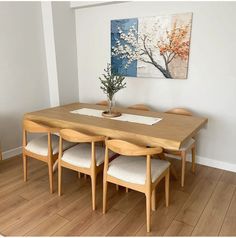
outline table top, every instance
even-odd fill
[[[84,132],[91,132],[97,134],[104,135],[113,138],[124,139],[141,145],[160,146],[166,149],[172,149],[176,150],[190,138],[197,134],[200,129],[207,123],[207,118],[192,116],[175,115],[161,112],[136,110],[118,107],[114,108],[119,112],[124,113],[162,118],[162,120],[153,125],[147,125],[124,121],[115,120],[107,118],[102,118],[71,113],[69,112],[81,108],[106,109],[105,106],[83,103],[75,103],[66,105],[24,114],[24,118],[33,120],[44,123],[50,126],[62,128],[69,128],[78,129]]]

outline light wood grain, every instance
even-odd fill
[[[219,233],[225,216],[228,208],[230,204],[232,197],[236,187],[235,185],[227,184],[220,181],[217,185],[217,186],[208,203],[196,226],[193,231],[192,235],[197,236],[202,236],[200,235],[209,236],[217,236]]]
[[[55,214],[57,210],[55,208],[59,207],[63,208],[64,206],[68,205],[73,201],[78,198],[79,192],[77,189],[73,188],[74,191],[71,194],[69,193],[65,195],[59,199],[58,200],[56,195],[53,195],[54,199],[50,199],[49,201],[44,203],[43,205],[36,208],[31,211],[26,215],[20,219],[15,223],[7,228],[7,229],[3,230],[3,234],[14,236],[20,235],[21,234],[25,234],[36,227],[39,224],[45,221],[48,217],[49,216]]]
[[[67,224],[69,222],[66,219],[56,214],[50,216],[41,223],[36,227],[27,233],[26,232],[26,236],[50,236],[54,234],[59,228]]]
[[[181,191],[177,191],[173,190],[171,191],[170,204],[170,205],[167,209],[163,198],[161,197],[165,195],[159,195],[159,199],[157,198],[160,201],[155,212],[152,213],[152,229],[149,235],[154,236],[163,236],[166,231],[171,224],[173,220],[178,213],[178,212],[183,205],[186,201],[189,196],[189,194]],[[147,234],[145,225],[144,224],[137,230],[136,235],[139,236],[144,236]]]
[[[221,236],[236,236],[236,193],[234,193],[234,195],[232,199],[229,207],[227,211],[226,216],[225,218],[219,234]]]
[[[127,194],[122,186],[117,192],[114,185],[108,183],[108,197],[107,197],[109,209],[105,216],[102,213],[102,175],[98,175],[97,186],[97,209],[94,213],[91,208],[91,180],[78,179],[77,173],[66,169],[63,170],[63,184],[64,196],[58,197],[56,193],[50,194],[46,185],[48,184],[47,167],[46,163],[36,160],[29,160],[29,172],[30,180],[25,184],[22,179],[22,166],[21,157],[16,157],[11,159],[0,161],[0,195],[1,199],[0,232],[3,235],[16,235],[23,236],[31,234],[61,236],[67,236],[71,235],[78,236],[83,234],[92,236],[97,235],[127,235],[131,236],[140,235],[144,236],[149,235],[156,236],[161,235],[171,235],[175,236],[182,235],[195,235],[190,229],[201,229],[201,234],[206,236],[210,234],[236,236],[236,229],[235,206],[236,202],[235,173],[220,170],[199,165],[194,176],[191,172],[191,164],[186,162],[186,183],[184,188],[179,187],[180,179],[170,181],[170,205],[166,209],[164,198],[164,183],[161,182],[157,189],[156,196],[156,211],[152,213],[152,229],[149,234],[146,232],[145,211],[145,196],[141,193],[131,190]],[[189,212],[191,208],[197,221],[194,220],[192,227],[182,221],[177,221],[178,216],[184,218],[183,207],[186,211],[186,218],[192,219]],[[176,167],[178,174],[181,170],[181,166],[178,160],[171,160]],[[207,183],[212,193],[206,191],[208,186]],[[54,182],[56,182],[56,176],[54,176]],[[202,186],[203,192],[199,191]],[[52,221],[58,221],[56,224]],[[57,183],[54,184],[56,189]],[[202,226],[206,223],[205,228]],[[217,184],[214,188],[213,184]]]
[[[179,149],[182,143],[186,142],[190,138],[197,134],[200,129],[207,123],[207,119],[199,117],[192,117],[162,113],[151,111],[145,111],[122,108],[115,108],[120,112],[147,116],[164,118],[161,121],[151,126],[135,123],[121,121],[104,118],[100,118],[89,116],[69,113],[71,111],[83,108],[104,109],[104,106],[81,103],[72,104],[25,114],[24,118],[38,121],[44,123],[52,127],[61,128],[80,129],[80,131],[87,133],[92,133],[109,137],[114,138],[127,140],[131,142],[143,145],[158,146],[168,149]]]
[[[82,236],[89,236],[92,234],[95,236],[104,236],[108,234],[109,232],[110,231],[117,226],[126,215],[126,214],[121,212],[118,210],[114,209],[110,209],[109,213],[105,216],[99,217],[99,219],[97,219],[97,221],[90,225],[88,229],[81,233]]]
[[[181,222],[189,225],[194,226],[198,223],[197,222],[210,198],[217,184],[217,181],[210,181],[203,179],[199,179],[197,185],[186,202],[183,207],[179,212],[175,219]]]
[[[224,183],[236,185],[236,173],[234,172],[227,171],[223,171],[221,178],[220,176],[220,181],[224,182]]]
[[[192,232],[193,228],[193,227],[184,223],[174,220],[169,227],[165,233],[164,236],[190,236]]]
[[[108,233],[108,236],[129,236],[134,235],[137,230],[142,226],[144,226],[145,232],[146,230],[146,224],[145,219],[146,215],[145,208],[145,196],[143,196],[141,200],[139,202],[125,217],[119,224],[119,225],[115,227],[112,231]],[[144,233],[147,234],[146,232]]]

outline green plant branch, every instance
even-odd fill
[[[111,72],[111,65],[109,64],[107,64],[107,68],[103,70],[105,71],[105,73],[101,75],[105,78],[103,80],[100,76],[99,78],[101,83],[101,86],[100,87],[110,100],[112,100],[113,96],[120,90],[124,88],[126,88],[126,82],[124,82],[125,78],[124,76],[117,75],[113,75]]]

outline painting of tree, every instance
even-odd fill
[[[192,13],[186,13],[184,14],[172,15],[168,16],[139,18],[129,19],[115,20],[111,22],[111,63],[113,72],[121,75],[135,77],[155,77],[162,78],[183,79],[187,78],[190,43],[190,38],[192,17]]]

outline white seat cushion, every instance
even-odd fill
[[[113,160],[109,165],[108,172],[107,170],[108,175],[110,175],[118,179],[128,182],[136,184],[141,184],[141,185],[145,184],[146,176],[146,157],[137,157],[119,156],[119,157]],[[170,164],[168,161],[155,159],[151,159],[151,168],[152,182],[153,182],[160,176],[162,172],[168,168]]]
[[[46,135],[44,136],[38,137],[29,141],[25,149],[29,151],[39,155],[46,156],[48,155],[48,136]],[[55,154],[59,152],[59,137],[56,135],[52,134],[51,136],[52,146],[52,150],[53,154]],[[74,145],[74,143],[66,142],[68,141],[63,141],[63,150],[65,150],[70,147]]]
[[[190,139],[180,147],[180,150],[183,151],[188,150],[190,147],[191,146],[195,143],[195,140],[192,138]]]
[[[81,143],[65,151],[61,159],[66,162],[75,166],[85,168],[90,168],[91,166],[91,143]],[[105,155],[105,148],[100,146],[95,146],[96,152],[96,164],[97,166],[101,165],[104,161]],[[109,156],[113,155],[115,153],[110,153]]]

